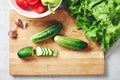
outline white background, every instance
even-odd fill
[[[9,25],[9,11],[12,9],[8,1],[9,0],[1,0],[0,5],[0,80],[120,80],[120,40],[110,51],[111,55],[105,59],[105,65],[106,63],[105,67],[106,71],[105,69],[105,75],[103,76],[13,76],[9,75],[9,41],[8,37]]]

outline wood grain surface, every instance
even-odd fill
[[[9,39],[10,55],[10,74],[13,75],[103,75],[104,73],[104,56],[103,52],[99,47],[99,45],[93,42],[88,40],[84,35],[82,31],[83,30],[77,30],[76,27],[75,19],[69,16],[69,14],[64,10],[58,10],[57,9],[56,14],[52,14],[48,16],[43,18],[33,19],[22,16],[13,10],[11,10],[10,13],[10,28],[11,28],[16,25],[14,24],[16,19],[20,18],[25,21],[27,22],[27,27],[26,29],[22,29],[18,28],[18,35],[17,39],[13,39],[11,38]],[[37,43],[33,43],[30,39],[30,38],[34,33],[38,32],[55,23],[57,22],[61,22],[63,25],[64,26],[60,34],[66,36],[73,38],[80,39],[86,41],[89,45],[90,46],[86,49],[81,51],[76,51],[65,48],[60,46],[55,43],[53,39],[51,39],[41,42]],[[18,58],[17,53],[21,48],[25,47],[26,46],[34,46],[35,49],[38,46],[42,46],[47,47],[53,50],[57,50],[59,53],[57,57],[37,57],[35,56],[24,59],[22,59]]]

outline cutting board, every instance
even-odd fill
[[[10,13],[10,28],[11,28],[16,25],[14,24],[16,19],[20,18],[25,21],[26,21],[27,25],[27,27],[26,29],[22,29],[18,28],[18,35],[17,39],[15,39],[9,38],[10,56],[10,75],[103,75],[104,73],[104,56],[103,52],[100,48],[98,44],[88,40],[84,35],[82,31],[83,30],[77,30],[76,28],[76,24],[75,19],[70,16],[65,10],[57,10],[55,14],[52,14],[46,17],[42,18],[35,19],[27,18],[19,14],[13,10],[11,10]],[[55,23],[57,22],[61,22],[63,25],[64,26],[61,32],[59,33],[62,35],[73,38],[80,39],[87,42],[89,46],[88,47],[87,49],[79,51],[76,51],[72,50],[62,47],[55,43],[53,39],[49,39],[45,41],[37,43],[33,43],[30,39],[30,38],[33,34],[42,30]],[[26,46],[34,46],[35,49],[38,45],[39,46],[47,47],[53,50],[57,50],[58,52],[58,56],[56,57],[37,57],[35,56],[24,59],[22,59],[18,58],[17,53],[21,48],[25,47]]]

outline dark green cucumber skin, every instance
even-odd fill
[[[70,49],[76,50],[80,50],[84,49],[88,47],[88,44],[85,42],[81,40],[71,38],[57,35],[57,36],[54,37],[55,42],[59,45]]]
[[[25,47],[19,50],[17,54],[19,58],[23,58],[32,56],[33,54],[33,47],[31,46],[27,46],[29,47]]]
[[[63,26],[61,23],[57,23],[53,25],[48,28],[37,33],[32,36],[31,39],[33,42],[40,42],[48,39],[54,36],[60,32]]]

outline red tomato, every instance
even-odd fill
[[[27,9],[29,6],[29,5],[26,0],[16,0],[17,5],[21,8],[23,9]]]
[[[36,4],[31,6],[34,11],[40,14],[41,13],[45,12],[47,9],[47,7],[45,6],[40,2]]]
[[[30,5],[34,5],[40,1],[41,0],[27,0],[27,1]]]

